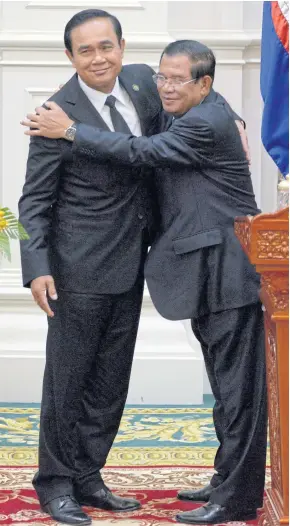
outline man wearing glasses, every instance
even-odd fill
[[[266,423],[265,404],[264,357],[262,312],[258,297],[259,279],[245,257],[233,232],[234,216],[258,213],[253,193],[248,165],[233,115],[225,101],[211,89],[215,68],[215,60],[211,51],[200,43],[189,41],[181,41],[169,45],[162,56],[159,73],[154,76],[164,109],[170,118],[164,124],[166,132],[150,138],[107,132],[85,124],[77,123],[53,103],[46,103],[50,110],[37,109],[37,115],[22,123],[35,128],[26,134],[66,139],[72,147],[72,156],[80,162],[112,162],[130,169],[143,166],[154,167],[161,217],[159,232],[147,258],[146,275],[152,299],[156,307],[163,316],[171,320],[191,318],[193,330],[201,344],[216,403],[214,416],[217,434],[221,444],[215,460],[216,473],[207,487],[200,492],[181,492],[179,496],[194,501],[210,501],[196,510],[178,515],[177,520],[190,523],[211,523],[249,519],[256,517],[256,510],[262,503],[264,479]],[[99,175],[95,173],[86,179],[98,185]],[[147,176],[134,172],[130,175],[137,181]],[[119,173],[120,182],[125,175]]]

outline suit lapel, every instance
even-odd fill
[[[80,86],[76,75],[74,75],[67,85],[66,102],[68,104],[69,108],[68,112],[70,117],[74,120],[80,122],[105,129],[110,132],[109,128],[101,116],[97,111],[83,91]]]
[[[131,69],[129,70],[124,66],[119,76],[119,79],[122,86],[127,92],[135,108],[139,118],[141,127],[142,135],[147,135],[150,128],[151,128],[153,119],[160,111],[160,107],[154,97],[150,97],[148,93],[148,89],[146,84],[143,80],[138,69],[135,71]]]

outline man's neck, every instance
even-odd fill
[[[81,77],[82,76],[78,75],[78,78],[81,86],[85,86],[88,88],[100,93],[105,94],[110,94],[113,90],[116,84],[118,76],[110,85],[103,87],[97,87],[91,86],[84,81]]]

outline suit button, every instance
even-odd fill
[[[144,217],[144,215],[140,213],[139,212],[138,217],[141,221]]]

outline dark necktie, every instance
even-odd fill
[[[113,95],[109,95],[106,100],[105,105],[109,106],[112,123],[115,131],[132,135],[132,133],[126,122],[122,116],[117,110],[115,107],[116,99]]]

